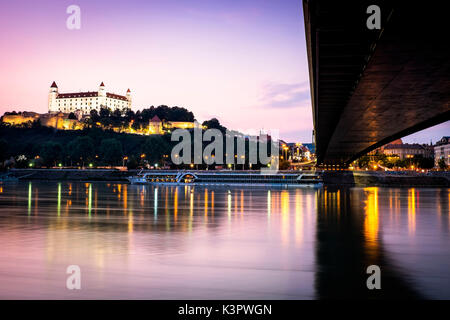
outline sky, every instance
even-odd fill
[[[179,106],[192,110],[199,122],[216,117],[228,128],[244,131],[279,130],[281,138],[287,141],[310,142],[313,128],[304,26],[301,0],[134,0],[118,1],[110,0],[30,1],[17,0],[0,2],[0,113],[13,110],[46,112],[50,84],[55,80],[60,92],[97,91],[100,83],[104,82],[108,92],[123,94],[130,88],[135,110],[157,105]],[[406,142],[426,142],[433,141],[450,132],[450,124],[446,123],[415,136],[404,138]],[[81,29],[69,30],[65,24],[70,15],[65,11],[73,3],[81,8]]]

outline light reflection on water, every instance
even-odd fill
[[[450,289],[446,286],[450,279],[450,189],[341,188],[303,189],[197,187],[139,186],[110,183],[34,182],[0,185],[0,298],[83,298],[240,299],[365,298],[450,298]],[[380,265],[382,272],[382,291],[367,291],[365,269],[372,264]],[[80,266],[82,274],[82,288],[79,292],[66,290],[66,267],[74,264]]]

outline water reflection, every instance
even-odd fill
[[[321,189],[232,188],[187,186],[179,187],[95,183],[39,182],[34,181],[0,186],[0,240],[3,244],[0,250],[0,297],[115,298],[277,298],[410,298],[429,297],[450,298],[450,291],[444,285],[450,278],[449,211],[450,189],[327,188]],[[58,283],[65,283],[65,266],[76,263],[89,271],[83,278],[93,289],[70,295]],[[380,265],[382,272],[382,291],[369,291],[366,287],[366,267],[372,264]]]
[[[410,233],[413,234],[415,233],[416,225],[416,193],[414,188],[408,190],[408,228]]]
[[[364,232],[366,248],[368,255],[375,255],[379,250],[378,246],[379,244],[378,232],[379,228],[379,222],[378,199],[378,187],[373,187],[371,188],[365,188],[364,190],[366,193],[365,197],[366,197],[364,210],[365,214],[364,227]],[[371,257],[375,260],[375,256]]]

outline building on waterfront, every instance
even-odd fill
[[[384,152],[385,147],[390,146],[391,149],[393,145],[403,145],[403,141],[401,139],[397,139],[387,144],[373,150],[367,153],[367,155],[372,156],[379,154],[387,154],[387,153]],[[390,153],[389,153],[390,156],[392,154]]]
[[[313,155],[315,154],[315,143],[303,143],[304,146],[308,149],[312,156]]]
[[[300,143],[286,143],[287,156],[287,160],[294,162],[308,161],[311,160],[311,153],[310,151],[304,144]]]
[[[383,153],[388,156],[397,156],[401,159],[413,158],[416,156],[421,156],[424,158],[433,158],[433,149],[431,146],[418,144],[400,144],[396,143],[394,144],[389,144],[383,147]]]
[[[132,104],[131,93],[130,89],[128,89],[125,96],[107,92],[103,81],[100,85],[98,91],[94,91],[69,93],[60,93],[55,82],[53,82],[50,88],[48,99],[48,109],[49,113],[56,113],[60,112],[65,113],[77,112],[78,110],[83,114],[89,114],[91,110],[95,110],[100,111],[100,108],[104,107],[113,110],[117,109],[123,111],[131,108]]]
[[[450,166],[450,136],[445,136],[440,140],[438,141],[434,147],[434,153],[435,165],[438,166],[438,162],[443,158],[447,166]]]

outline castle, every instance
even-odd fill
[[[105,86],[102,81],[98,91],[89,92],[63,93],[59,93],[58,87],[54,81],[50,88],[48,99],[48,109],[49,113],[60,113],[58,112],[66,113],[77,112],[84,114],[89,114],[91,110],[95,110],[100,111],[101,107],[109,108],[113,111],[117,109],[123,111],[127,109],[131,109],[131,92],[129,88],[124,96],[112,93],[106,92]]]
[[[89,125],[92,110],[99,112],[101,108],[108,108],[112,111],[119,110],[123,112],[131,108],[131,92],[129,88],[124,96],[106,92],[104,82],[101,83],[98,91],[94,92],[59,93],[57,84],[53,81],[48,96],[48,113],[42,114],[34,112],[6,112],[1,118],[0,122],[13,126],[19,126],[30,127],[33,123],[38,122],[43,126],[50,127],[60,130],[81,130]],[[173,121],[161,119],[156,115],[149,120],[148,125],[140,125],[138,129],[131,126],[134,120],[129,123],[127,123],[128,127],[107,125],[102,125],[99,121],[92,125],[111,129],[116,132],[120,132],[147,135],[170,133],[173,129],[192,129],[198,127],[202,127],[199,123],[182,121]]]

